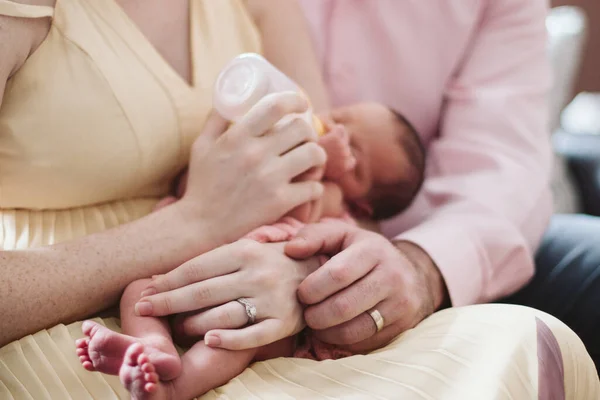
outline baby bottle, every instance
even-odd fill
[[[238,56],[226,65],[217,78],[214,91],[213,106],[220,115],[232,122],[237,122],[261,99],[268,94],[286,91],[303,92],[297,84],[259,54],[251,53],[246,53]],[[296,114],[292,117],[301,117],[312,125],[319,136],[323,134],[324,129],[320,121],[314,115],[311,107],[304,114]]]

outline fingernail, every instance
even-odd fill
[[[148,288],[141,292],[141,297],[144,297],[151,296],[157,293],[156,289],[152,288]]]
[[[206,345],[210,347],[216,347],[220,345],[221,343],[221,341],[219,337],[215,335],[205,335],[204,340]]]
[[[148,316],[152,314],[152,312],[153,308],[151,303],[146,301],[144,301],[136,303],[134,310],[135,310],[136,315],[141,316]]]

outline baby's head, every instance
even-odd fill
[[[378,103],[362,103],[334,110],[324,118],[331,123],[344,125],[349,135],[350,146],[356,159],[356,167],[350,172],[345,174],[338,183],[341,187],[346,201],[354,215],[379,220],[390,218],[400,213],[408,207],[418,192],[424,179],[425,159],[424,149],[417,134],[410,124],[399,114]]]

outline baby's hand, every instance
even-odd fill
[[[327,154],[327,160],[324,178],[334,181],[339,180],[343,175],[354,168],[356,164],[356,160],[351,149],[349,136],[347,130],[343,125],[329,125],[329,132],[320,138],[318,143],[324,148]]]
[[[261,243],[274,243],[288,241],[294,237],[304,225],[303,223],[292,217],[285,217],[275,224],[262,226],[254,230],[244,237],[246,238],[254,240]]]

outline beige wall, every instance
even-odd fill
[[[552,6],[569,5],[573,5],[581,7],[586,11],[589,19],[589,24],[588,47],[585,53],[585,57],[581,73],[581,76],[577,91],[587,90],[588,91],[600,91],[600,0],[552,0]]]

